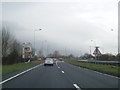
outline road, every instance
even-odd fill
[[[2,84],[2,87],[5,88],[70,88],[76,90],[78,90],[75,88],[81,88],[81,90],[84,90],[86,88],[112,88],[109,90],[116,88],[118,88],[118,78],[112,77],[108,75],[102,74],[94,71],[79,67],[63,62],[58,62],[52,66],[47,66],[41,65],[38,67],[17,77]]]

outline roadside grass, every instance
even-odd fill
[[[120,77],[120,66],[104,65],[98,64],[84,63],[78,62],[74,60],[70,59],[64,59],[65,62],[68,63],[81,67],[93,70],[97,71],[111,75],[115,76]]]
[[[2,68],[2,76],[3,76],[7,74],[21,70],[32,67],[33,66],[37,65],[44,62],[43,61],[43,60],[39,61],[34,61],[27,63],[21,63],[10,65],[3,65]]]

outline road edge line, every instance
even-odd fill
[[[11,77],[1,82],[0,81],[0,85],[4,83],[17,77],[23,74],[36,68],[44,64],[40,64],[36,66],[35,66],[24,71]]]
[[[112,75],[106,74],[108,73],[104,73],[90,69],[84,68],[79,66],[79,68],[82,68],[88,70],[93,70],[91,71],[95,72],[99,74],[102,74],[113,78],[120,79],[120,78]]]

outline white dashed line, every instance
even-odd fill
[[[1,82],[0,83],[1,84],[5,83],[6,82],[15,78],[29,71],[31,71],[31,70],[36,68],[44,64],[39,64],[41,65],[38,65],[29,69],[22,72],[18,74],[7,79]]]
[[[73,84],[73,85],[77,90],[81,90],[81,89],[77,84]]]
[[[64,71],[61,72],[64,73]]]
[[[57,61],[56,63],[56,65],[59,69],[60,67],[58,65]]]
[[[56,61],[56,66],[58,66],[57,62]]]

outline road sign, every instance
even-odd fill
[[[32,52],[25,52],[25,55],[32,55]]]
[[[100,56],[101,54],[100,50],[98,48],[100,47],[96,47],[93,53],[95,56]]]
[[[32,45],[29,43],[24,43],[23,46],[23,58],[31,58],[32,56]]]
[[[24,49],[27,51],[31,50],[30,49],[30,47],[25,47]]]

